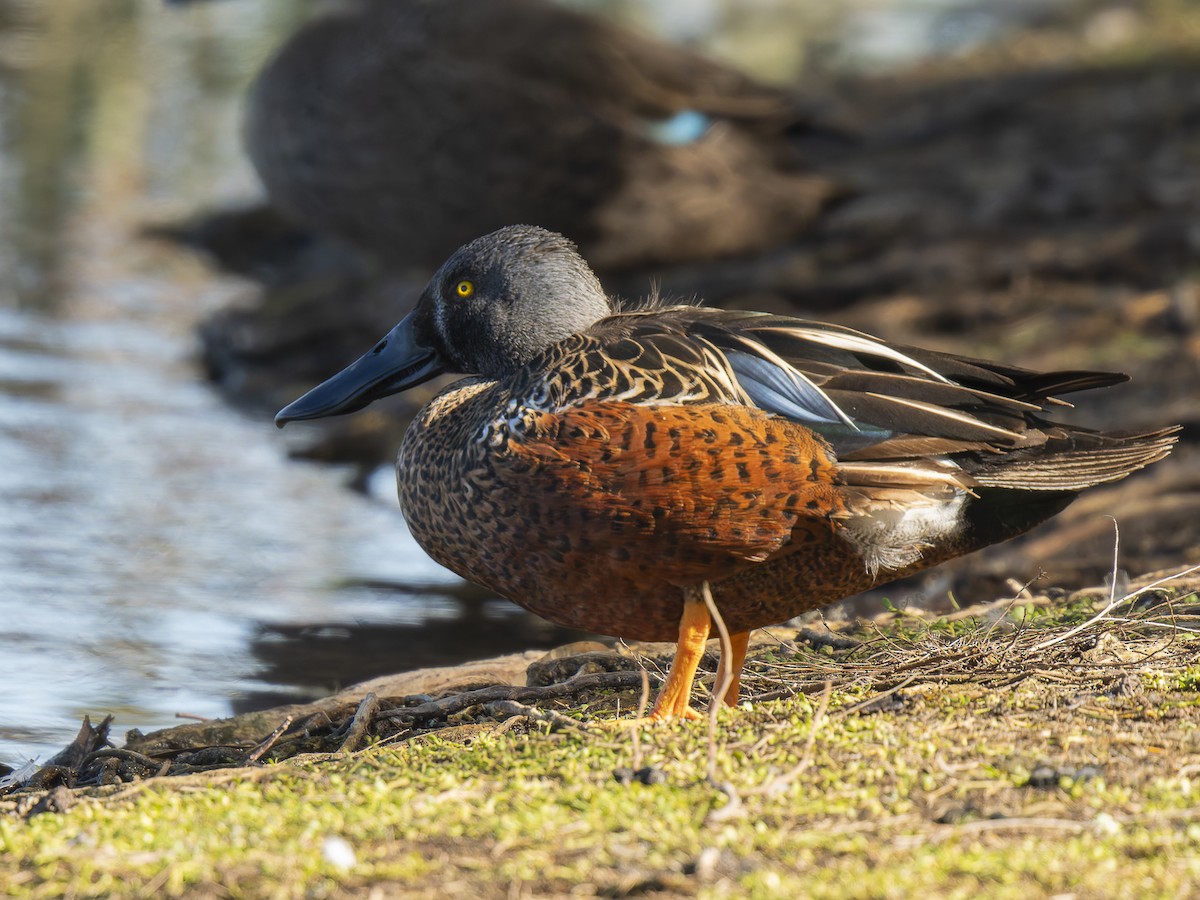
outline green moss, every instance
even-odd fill
[[[839,897],[974,896],[1018,897],[1046,893],[1113,894],[1117,885],[1137,885],[1141,896],[1179,896],[1200,889],[1200,831],[1184,814],[1197,800],[1190,778],[1163,755],[1197,751],[1194,723],[1181,712],[1155,718],[1143,699],[1111,699],[1106,723],[1090,719],[1074,687],[1031,679],[997,694],[972,685],[924,684],[906,691],[904,703],[872,714],[848,713],[863,697],[863,687],[834,692],[808,751],[816,702],[804,696],[721,713],[717,778],[733,785],[736,802],[705,781],[708,735],[704,722],[641,729],[642,765],[658,766],[667,780],[656,786],[618,784],[611,771],[634,763],[629,730],[613,727],[576,735],[533,730],[450,741],[434,735],[341,758],[302,758],[254,770],[163,780],[87,796],[63,815],[0,816],[0,892],[19,897],[228,894],[250,896],[325,896],[383,887],[388,894],[425,894],[435,885],[488,897],[519,889],[550,895],[578,888],[614,893],[656,890],[670,894]],[[1028,787],[1030,771],[1041,764],[1100,766],[1102,775],[1039,789]],[[357,861],[345,870],[326,858],[322,848],[331,836],[348,841]],[[1166,685],[1191,685],[1196,672],[1157,672]]]
[[[1193,665],[1176,672],[1151,671],[1141,673],[1142,682],[1148,690],[1184,692],[1195,694],[1200,694],[1200,665]],[[1199,698],[1193,697],[1184,705],[1194,705]]]
[[[743,682],[749,694],[797,684],[818,692],[721,711],[716,736],[715,784],[708,780],[709,732],[704,722],[639,727],[636,759],[632,724],[609,725],[614,697],[595,695],[561,711],[585,720],[586,732],[469,723],[465,727],[374,745],[355,755],[295,757],[287,762],[85,792],[67,813],[23,818],[21,800],[0,800],[0,893],[22,898],[215,895],[290,897],[358,895],[377,889],[388,896],[632,893],[696,896],[1019,897],[1045,894],[1183,896],[1200,892],[1200,784],[1192,767],[1200,751],[1198,636],[1146,626],[1158,606],[1096,622],[1105,600],[1077,596],[1049,611],[1034,606],[1012,608],[1003,618],[924,619],[904,614],[857,630],[860,646],[823,652],[783,643],[752,659]],[[659,768],[663,784],[617,783],[614,768]],[[352,865],[325,851],[331,838],[353,847]]]

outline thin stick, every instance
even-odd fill
[[[1114,529],[1113,563],[1111,576],[1109,606],[1115,605],[1118,580],[1119,568],[1118,562],[1119,554],[1120,536],[1119,525],[1116,518],[1109,516],[1113,523]]]
[[[905,679],[901,682],[886,690],[874,696],[860,702],[846,709],[841,711],[841,715],[850,715],[885,698],[894,694],[916,681],[918,676],[914,674]]]
[[[826,680],[819,701],[817,709],[814,714],[804,751],[798,767],[797,775],[811,764],[817,735],[825,719],[832,693],[832,680]]]
[[[1200,563],[1189,567],[1181,571],[1165,576],[1131,592],[1127,595],[1126,599],[1130,599],[1135,598],[1160,586],[1171,582],[1196,572],[1200,570]]]
[[[476,705],[502,700],[513,700],[520,702],[562,697],[584,689],[630,687],[636,685],[640,679],[639,673],[632,671],[578,674],[566,681],[541,687],[523,687],[511,685],[498,685],[453,695],[414,706],[381,711],[377,716],[377,720],[398,720],[408,723],[421,722],[450,715]]]
[[[631,733],[633,748],[633,755],[632,768],[636,771],[642,768],[642,750],[640,740],[640,724],[643,720],[649,700],[649,679],[647,671],[643,665],[639,668],[642,684],[637,714],[631,729]]]
[[[1161,585],[1185,576],[1200,570],[1200,565],[1194,565],[1182,571],[1166,576],[1127,594],[1117,600],[1115,596],[1116,578],[1114,574],[1109,600],[1105,607],[1085,622],[1070,629],[1062,634],[1047,639],[1033,646],[1031,652],[1039,651],[1063,642],[1107,619],[1109,615],[1117,606],[1130,601],[1147,592]],[[1114,555],[1119,535],[1118,531],[1114,547]],[[1116,565],[1114,560],[1114,573],[1116,572]]]
[[[1084,821],[1038,817],[1014,817],[1008,819],[972,821],[957,825],[947,826],[923,837],[922,840],[939,842],[964,835],[1007,830],[1037,829],[1082,832],[1094,827],[1091,823]]]
[[[730,635],[712,596],[709,584],[706,580],[701,586],[701,593],[711,618],[718,630],[721,650],[718,678],[710,702],[708,714],[709,721],[708,748],[708,777],[711,783],[716,783],[716,761],[717,749],[716,732],[719,709],[732,682],[732,647]]]
[[[984,640],[989,639],[997,626],[1011,610],[1020,598],[1022,594],[1026,594],[1031,584],[1045,576],[1046,572],[1042,571],[1021,586],[1020,590],[1015,593],[1015,595],[1008,599],[1003,613],[999,616],[994,617],[992,621],[988,626],[983,635]]]
[[[586,732],[585,724],[553,710],[544,710],[510,700],[499,700],[487,704],[484,709],[490,714],[498,717],[503,716],[520,717],[535,721],[547,722],[553,728],[562,728],[578,732]]]
[[[248,755],[247,762],[257,762],[278,740],[291,724],[293,720],[291,716],[287,716],[281,723],[260,745]]]

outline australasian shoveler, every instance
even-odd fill
[[[749,632],[1024,532],[1067,506],[1082,489],[1123,478],[1169,453],[1176,429],[1109,435],[1043,419],[1057,395],[1124,382],[1121,374],[1079,371],[1044,372],[886,343],[848,328],[776,315],[654,303],[626,310],[609,298],[571,242],[545,229],[513,225],[478,239],[457,250],[434,275],[413,311],[367,354],[278,413],[276,424],[347,413],[445,372],[469,373],[430,401],[406,432],[398,457],[399,503],[418,543],[442,565],[561,625],[639,640],[678,640],[677,654],[651,714],[655,719],[688,715],[691,684],[712,624],[707,593],[731,634],[727,702],[734,703]]]

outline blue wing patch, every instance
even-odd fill
[[[724,349],[724,353],[741,387],[759,408],[804,424],[828,440],[836,452],[845,453],[877,443],[893,435],[890,430],[857,423],[839,408],[810,380],[794,370],[789,370],[759,356],[738,350]]]

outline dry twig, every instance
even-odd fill
[[[458,713],[473,706],[505,700],[522,701],[551,699],[568,696],[581,691],[595,689],[631,687],[638,683],[641,676],[635,671],[586,674],[577,675],[564,682],[540,687],[521,687],[509,685],[500,685],[452,695],[410,707],[400,708],[379,712],[377,720],[399,720],[412,725]]]
[[[701,593],[711,618],[719,633],[721,651],[720,656],[720,671],[710,701],[708,713],[708,778],[711,783],[716,784],[716,768],[717,746],[716,734],[718,712],[733,681],[732,660],[732,646],[729,632],[712,596],[709,584],[706,580],[701,586]]]
[[[563,728],[579,732],[586,732],[586,725],[553,710],[544,710],[509,700],[500,700],[489,703],[485,708],[489,714],[498,717],[520,717],[536,721],[548,722],[553,728]]]
[[[339,753],[351,753],[357,748],[379,707],[379,700],[374,692],[368,692],[361,701],[350,724],[347,735],[338,749]]]
[[[293,720],[292,716],[287,716],[272,733],[247,756],[247,762],[256,762],[274,745],[290,726]]]

